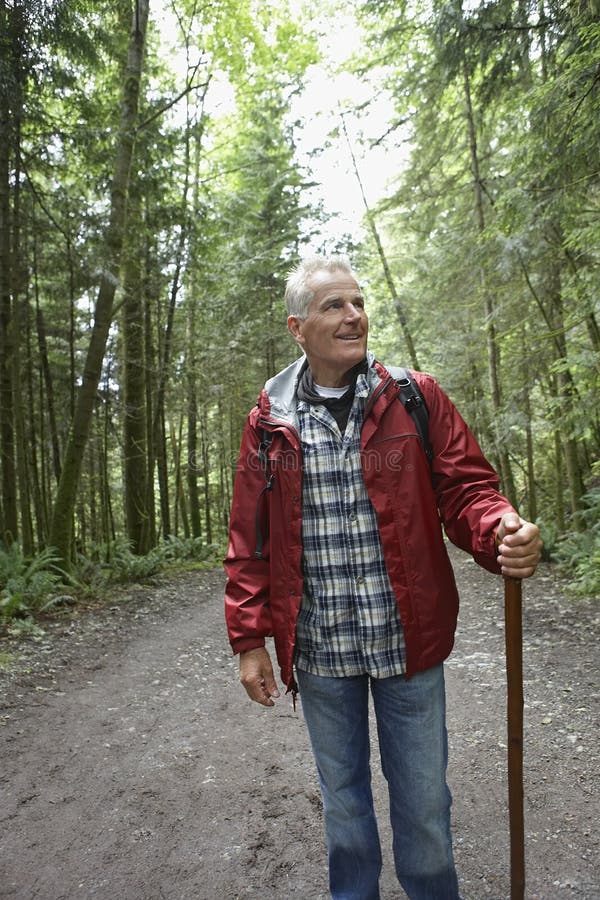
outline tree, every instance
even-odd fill
[[[590,462],[597,453],[597,296],[598,259],[589,237],[597,216],[599,123],[592,110],[598,95],[598,28],[591,7],[548,2],[543,5],[502,0],[485,4],[437,3],[426,9],[416,3],[375,0],[361,4],[373,43],[362,65],[384,65],[397,104],[396,117],[386,139],[408,141],[412,148],[409,164],[397,179],[394,192],[381,209],[395,277],[409,303],[410,317],[421,321],[420,341],[430,345],[425,361],[452,392],[501,472],[505,492],[534,509],[536,488],[555,495],[554,504],[545,503],[544,517],[551,522],[567,500],[573,522],[577,522],[591,476]],[[568,491],[565,499],[561,469],[566,465]],[[489,387],[481,376],[487,358]]]
[[[130,169],[133,152],[149,5],[147,0],[139,0],[134,11],[131,27],[129,47],[123,87],[123,102],[114,173],[111,190],[111,209],[105,244],[106,257],[95,307],[93,327],[64,458],[63,468],[53,511],[49,542],[56,548],[63,563],[68,565],[71,555],[72,520],[75,506],[84,450],[88,436],[97,388],[101,376],[103,359],[113,314],[113,302],[118,282],[119,269],[124,237]]]
[[[18,123],[20,116],[21,93],[20,89],[22,61],[20,57],[21,4],[15,4],[10,7],[3,0],[0,4],[0,463],[1,467],[0,538],[9,543],[18,537],[18,514],[13,371],[16,339],[12,293],[15,276],[12,240],[14,236],[11,203],[11,163],[18,152]]]

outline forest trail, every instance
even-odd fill
[[[232,900],[236,898],[317,900],[328,897],[319,794],[301,711],[285,696],[269,711],[249,702],[237,680],[237,661],[231,657],[222,619],[223,574],[215,571],[158,578],[156,584],[127,590],[116,606],[79,612],[47,624],[43,641],[0,641],[0,652],[15,656],[14,670],[0,673],[0,897],[17,900]],[[552,569],[543,565],[524,591],[525,792],[528,900],[600,899],[597,715],[600,708],[597,653],[600,610],[596,602],[567,599]],[[448,778],[454,795],[455,851],[464,900],[505,900],[509,895],[502,583],[453,550],[462,603],[457,645],[447,667],[451,767]],[[374,775],[385,858],[381,900],[403,897],[391,869],[384,784],[375,756]]]

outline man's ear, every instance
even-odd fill
[[[303,341],[302,336],[302,330],[301,328],[303,320],[297,316],[290,315],[287,320],[287,326],[289,331],[292,336],[298,343],[302,344]]]

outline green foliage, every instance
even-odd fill
[[[72,601],[72,596],[64,592],[65,574],[57,565],[58,558],[52,548],[46,548],[31,560],[25,557],[19,544],[14,543],[8,547],[0,546],[0,621],[7,621],[17,618],[29,618],[32,613],[45,612],[53,606]]]
[[[144,441],[148,476],[148,509],[140,510],[140,522],[151,522],[144,550],[161,534],[170,536],[144,557],[131,553],[124,500],[131,485],[124,473],[124,421],[129,412],[122,315],[115,314],[75,513],[77,593],[103,593],[111,583],[147,578],[176,562],[219,563],[242,424],[265,378],[291,360],[298,350],[285,333],[284,280],[320,217],[305,205],[312,174],[298,164],[293,102],[319,52],[315,32],[321,25],[335,38],[336,16],[356,9],[366,24],[361,64],[393,98],[394,108],[377,136],[400,166],[387,199],[375,215],[423,368],[432,372],[455,400],[493,462],[499,442],[509,448],[521,510],[538,509],[551,551],[581,502],[586,517],[596,501],[580,497],[591,483],[590,462],[600,454],[598,353],[600,348],[600,135],[598,66],[600,35],[595,4],[534,3],[505,0],[460,4],[437,0],[368,0],[354,5],[220,0],[209,4],[178,0],[153,7],[129,196],[127,255],[136,264],[129,288],[139,299],[137,326],[145,344],[134,362],[144,377],[144,416],[154,433]],[[0,60],[0,86],[10,94],[12,170],[3,187],[11,196],[8,242],[17,261],[14,334],[22,337],[18,378],[31,483],[18,486],[18,495],[33,498],[34,544],[44,543],[89,336],[98,274],[105,266],[102,235],[106,229],[131,3],[18,3],[24,26],[20,63]],[[373,349],[390,363],[407,363],[402,335],[376,249],[368,239],[352,255],[368,289]],[[51,566],[2,586],[2,617],[24,615],[63,600]],[[569,535],[560,550],[586,584],[595,559],[595,525],[587,518],[588,532]],[[492,401],[487,359],[491,345],[499,356],[499,400]],[[473,134],[466,127],[466,82],[471,92]],[[475,215],[475,186],[482,189],[482,222]],[[474,176],[470,139],[474,139],[479,172]],[[159,380],[164,378],[164,400],[158,409]],[[156,478],[159,454],[165,467]]]
[[[30,615],[23,618],[12,619],[7,630],[10,636],[16,638],[28,638],[37,641],[41,641],[45,635],[45,630],[39,625],[35,621]]]
[[[586,530],[569,532],[561,538],[557,545],[556,555],[561,571],[568,575],[570,579],[569,590],[578,595],[591,595],[600,597],[600,486],[584,495],[586,507],[583,514]]]
[[[394,180],[394,190],[377,212],[395,283],[415,335],[421,365],[432,372],[455,400],[496,468],[503,448],[508,448],[515,497],[523,513],[553,524],[546,529],[551,546],[586,507],[585,488],[592,483],[591,461],[600,455],[599,372],[600,259],[599,255],[600,137],[598,63],[600,29],[591,5],[547,3],[542,21],[536,4],[501,0],[468,4],[367,1],[360,4],[370,37],[361,66],[382,69],[381,75],[393,96],[401,129],[388,133],[388,147],[410,147],[409,161]],[[374,297],[373,338],[391,359],[404,360],[406,355],[377,256],[367,244],[362,253]],[[570,541],[583,547],[586,539],[575,535]],[[581,558],[578,573],[587,565]]]
[[[255,399],[260,381],[290,358],[293,344],[280,340],[285,319],[281,302],[283,276],[298,248],[305,210],[300,198],[304,176],[296,164],[289,100],[300,90],[305,69],[319,57],[309,17],[285,3],[223,0],[208,4],[179,0],[152,8],[130,186],[126,255],[138,266],[134,289],[144,317],[145,352],[134,362],[144,374],[147,422],[163,417],[157,382],[164,377],[164,418],[166,426],[183,419],[177,438],[185,448],[189,417],[202,443],[191,527],[183,530],[205,535],[208,544],[224,535],[231,484],[231,460],[242,416]],[[105,242],[132,5],[126,2],[61,3],[20,5],[7,19],[24,24],[22,60],[0,60],[0,85],[22,79],[14,100],[19,122],[10,135],[19,141],[20,172],[12,171],[4,186],[14,205],[14,254],[24,278],[18,279],[22,326],[10,326],[27,337],[27,348],[21,348],[24,418],[29,424],[32,458],[26,461],[43,493],[33,514],[36,545],[44,545],[55,496],[91,329],[98,276],[107,266]],[[123,328],[116,314],[104,358],[103,385],[98,393],[93,434],[88,439],[75,519],[75,543],[84,555],[75,564],[84,591],[102,590],[109,575],[94,559],[93,547],[128,533],[121,466],[123,421],[126,414]],[[140,549],[151,546],[157,535],[181,530],[181,518],[170,526],[163,511],[173,504],[173,467],[160,482],[162,506],[152,497],[150,536]],[[158,557],[142,561],[120,550],[114,563],[123,578],[143,576],[159,565]],[[234,101],[223,116],[217,93],[225,84]],[[180,389],[182,377],[198,389],[196,408]],[[160,451],[150,440],[147,449],[155,464]],[[24,496],[36,495],[33,483],[20,488]],[[46,460],[51,460],[52,471],[41,473]]]
[[[99,557],[95,555],[97,550],[103,552],[105,548],[98,548],[93,545],[90,548],[90,556],[83,555],[82,553],[77,554],[71,569],[71,576],[80,587],[82,595],[97,596],[102,595],[110,580],[108,573],[103,567]]]
[[[224,555],[223,546],[214,543],[206,544],[204,539],[191,537],[183,538],[172,535],[163,542],[160,549],[166,562],[194,561],[219,565]]]
[[[164,560],[164,555],[159,548],[152,550],[148,554],[139,556],[132,553],[128,546],[120,545],[115,550],[109,566],[111,581],[122,583],[142,581],[156,574],[161,570]]]
[[[197,562],[212,566],[220,564],[224,554],[223,546],[217,544],[207,543],[201,538],[172,536],[160,543],[147,554],[136,554],[132,552],[131,545],[123,537],[109,543],[92,547],[93,559],[79,555],[74,573],[79,583],[87,585],[87,594],[105,594],[110,584],[122,584],[142,582],[165,570],[169,566],[184,562]]]
[[[10,669],[16,661],[15,655],[9,652],[2,651],[0,654],[0,670],[10,670]]]

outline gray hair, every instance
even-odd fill
[[[304,319],[307,315],[309,306],[313,298],[314,292],[308,287],[308,281],[313,274],[320,271],[326,271],[330,272],[341,271],[355,278],[349,258],[345,255],[320,256],[316,255],[304,259],[288,274],[284,296],[288,315]]]

